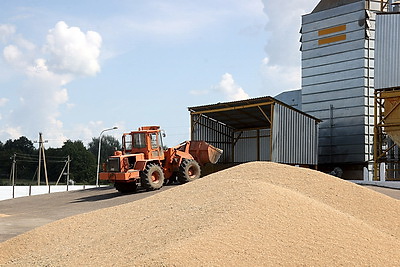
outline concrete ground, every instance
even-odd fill
[[[363,185],[363,187],[366,187],[370,189],[386,195],[396,199],[400,200],[400,189],[395,188],[383,187],[372,185]]]
[[[73,215],[89,212],[95,210],[119,205],[148,197],[162,191],[167,190],[175,186],[165,186],[159,190],[148,192],[144,191],[131,194],[121,194],[112,187],[104,187],[84,190],[64,192],[18,198],[0,201],[0,243],[15,236],[45,224]]]
[[[132,194],[121,194],[112,187],[105,187],[78,191],[47,194],[28,197],[24,197],[0,201],[0,243],[15,236],[45,224],[70,216],[88,212],[99,209],[115,206],[145,198],[162,191],[167,190],[175,186],[165,186],[158,191],[146,192],[145,191]],[[400,189],[388,188],[371,185],[361,185],[370,189],[400,200]]]

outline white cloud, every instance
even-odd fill
[[[100,22],[108,37],[107,44],[109,49],[113,41],[118,48],[114,48],[110,51],[101,52],[103,57],[111,58],[131,50],[140,42],[148,43],[155,40],[164,44],[174,44],[188,41],[191,42],[200,38],[211,38],[210,33],[222,28],[238,29],[240,33],[248,35],[262,32],[265,19],[265,15],[262,10],[263,6],[261,0],[232,0],[228,1],[224,0],[210,1],[189,1],[163,0],[161,1],[142,1],[140,10],[136,1],[124,1],[120,4],[130,11],[127,15],[124,13],[109,17]],[[238,21],[238,27],[231,24]],[[115,30],[115,25],[117,25],[118,31]],[[146,13],[141,11],[146,9]]]
[[[4,128],[0,129],[0,135],[4,140],[9,139],[17,139],[22,136],[23,136],[21,129],[21,127],[12,127],[8,125],[7,124]]]
[[[226,99],[226,100],[231,101],[241,100],[249,98],[249,96],[241,87],[236,84],[231,74],[227,73],[225,73],[222,77],[222,78],[218,86],[215,86],[214,89],[222,93]]]
[[[319,0],[274,1],[271,0],[262,0],[264,7],[264,11],[268,17],[268,22],[265,27],[268,36],[265,48],[267,56],[262,65],[262,71],[264,75],[268,89],[274,90],[275,94],[285,90],[292,89],[296,89],[300,88],[301,81],[300,68],[301,63],[300,42],[299,43],[300,35],[299,31],[301,27],[301,16],[311,12]]]
[[[14,35],[16,31],[16,27],[14,25],[6,24],[0,24],[0,41],[4,43],[6,43],[9,39],[10,37]]]
[[[77,75],[94,75],[100,71],[99,57],[102,40],[101,36],[97,32],[91,31],[86,32],[86,34],[77,27],[69,27],[65,22],[61,21],[56,24],[54,29],[50,30],[47,36],[47,42],[46,49],[51,55],[49,62],[49,66],[56,71],[63,73],[71,73]]]
[[[60,146],[67,139],[63,132],[63,123],[60,117],[60,106],[72,107],[68,103],[68,91],[65,86],[79,76],[89,76],[94,75],[100,71],[100,64],[98,60],[100,53],[101,37],[98,33],[90,31],[84,33],[77,27],[70,27],[64,22],[59,22],[48,32],[46,44],[40,49],[22,37],[12,32],[15,36],[13,44],[6,45],[3,50],[3,56],[6,62],[25,77],[17,91],[20,99],[19,106],[2,118],[10,125],[0,132],[0,136],[14,138],[16,134],[42,132],[46,134],[46,138],[54,140],[53,145]]]
[[[300,65],[295,64],[292,66],[287,66],[279,64],[271,64],[269,58],[265,57],[262,61],[261,72],[265,80],[266,84],[265,86],[269,89],[268,91],[273,94],[270,95],[273,96],[280,92],[285,90],[300,89],[301,87],[301,70]]]
[[[22,65],[19,63],[23,63],[23,57],[22,53],[18,47],[14,45],[7,45],[3,50],[3,55],[6,61],[11,64],[16,65]]]
[[[0,107],[5,106],[9,101],[9,99],[5,98],[0,98]]]
[[[116,126],[118,127],[118,129],[104,132],[104,135],[110,135],[120,141],[121,139],[121,132],[129,132],[133,129],[124,129],[124,123],[122,122],[117,122],[114,124],[105,126],[103,121],[90,121],[89,123],[85,124],[81,124],[75,125],[73,129],[71,131],[75,137],[75,138],[80,140],[84,142],[86,145],[90,142],[91,142],[93,137],[94,137],[98,138],[100,133],[105,129]]]
[[[14,40],[16,45],[21,48],[27,51],[32,51],[33,53],[36,48],[36,46],[32,43],[25,39],[21,36],[20,35],[16,35]]]

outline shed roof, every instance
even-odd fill
[[[224,102],[215,104],[192,107],[187,108],[191,114],[202,114],[217,121],[221,122],[237,130],[244,129],[262,129],[270,127],[274,104],[278,104],[298,112],[319,122],[321,121],[314,117],[296,109],[270,96],[262,97],[230,102]]]

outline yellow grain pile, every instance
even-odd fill
[[[316,171],[264,162],[254,162],[241,165],[132,203],[67,218],[41,227],[0,244],[0,265],[35,266],[274,266],[278,265],[335,266],[341,265],[350,266],[400,266],[400,201]]]

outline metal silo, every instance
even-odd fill
[[[375,12],[381,10],[381,1],[349,0],[322,0],[311,13],[302,17],[301,39],[302,65],[302,111],[322,119],[324,121],[320,124],[319,145],[319,162],[321,170],[329,171],[336,167],[344,169],[344,178],[357,179],[363,178],[364,168],[368,168],[372,177],[374,111],[373,107],[374,91],[373,85],[374,73],[374,62]]]

